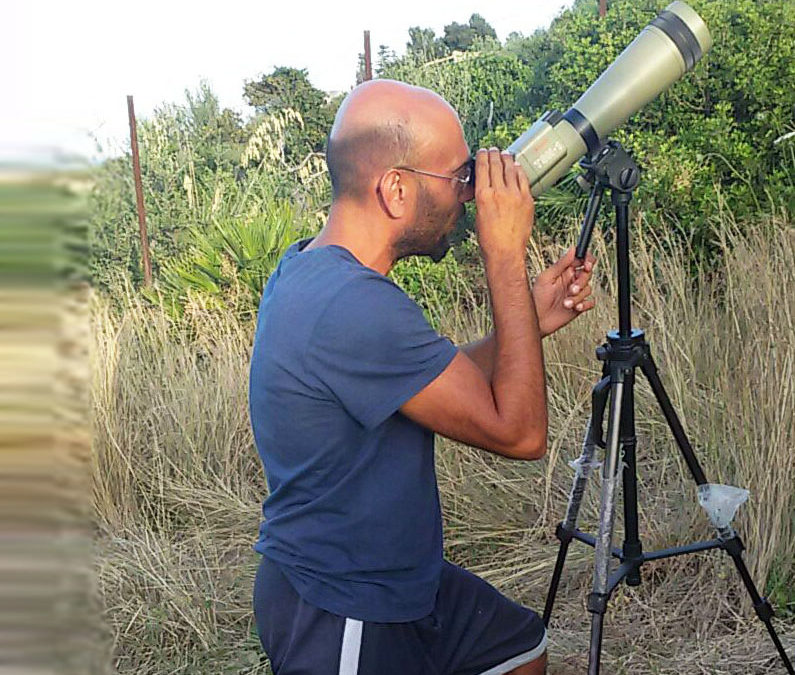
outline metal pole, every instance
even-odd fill
[[[133,95],[127,95],[127,101],[129,120],[136,198],[144,275],[144,286],[151,286],[152,278],[144,204],[141,177],[137,134],[133,100]]]
[[[365,81],[373,80],[372,79],[371,46],[370,45],[370,31],[365,29],[364,33],[365,67],[365,73],[364,77]]]
[[[621,192],[617,190],[611,190],[611,200],[615,208],[617,229],[616,236],[617,260],[617,269],[619,296],[619,337],[628,339],[632,333],[631,320],[630,270],[629,255],[629,203],[632,197],[631,192]]]

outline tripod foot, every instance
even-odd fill
[[[742,555],[744,545],[738,534],[734,533],[731,538],[722,540],[722,546],[732,559],[748,592],[757,615],[764,624],[784,665],[788,675],[795,675],[795,670],[772,623],[774,611],[768,600],[760,596],[744,562]]]
[[[772,607],[767,598],[761,598],[759,603],[755,604],[754,608],[758,617],[764,624],[781,658],[786,670],[789,675],[795,675],[795,670],[773,625],[771,619],[775,615]]]
[[[604,612],[600,613],[594,613],[592,617],[591,638],[590,643],[589,656],[588,675],[599,675],[601,654],[604,617]],[[589,606],[591,599],[589,595]]]

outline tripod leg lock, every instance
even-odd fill
[[[766,623],[775,615],[775,613],[769,601],[765,598],[761,598],[760,602],[754,606],[754,608],[759,619]]]
[[[562,543],[567,544],[571,542],[574,536],[574,530],[566,528],[562,523],[559,523],[556,528],[555,535]]]
[[[739,536],[735,534],[733,537],[721,541],[722,546],[727,553],[734,558],[735,557],[739,557],[745,549],[745,547]]]
[[[603,615],[606,613],[609,596],[609,594],[592,592],[588,597],[587,604],[587,608],[589,612]]]
[[[626,542],[623,547],[623,551],[624,559],[633,560],[642,558],[642,545],[640,541],[632,543]]]

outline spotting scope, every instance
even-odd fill
[[[567,170],[585,154],[594,155],[609,134],[645,105],[667,89],[693,67],[712,46],[712,40],[707,26],[698,14],[684,2],[674,1],[653,20],[600,76],[566,113],[561,114],[558,110],[547,111],[507,149],[521,165],[528,177],[532,194],[537,196],[556,183]]]

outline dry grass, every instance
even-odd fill
[[[249,601],[257,559],[251,551],[265,485],[248,422],[248,364],[254,329],[195,302],[179,327],[128,293],[126,313],[119,319],[98,296],[93,303],[94,490],[98,523],[97,566],[119,673],[268,673],[253,630]],[[749,487],[753,495],[735,521],[748,547],[747,562],[757,582],[792,572],[795,554],[795,408],[792,379],[795,344],[795,230],[782,219],[770,218],[742,235],[727,213],[719,226],[725,245],[722,274],[700,277],[694,291],[686,264],[690,253],[639,223],[634,224],[634,324],[645,329],[665,384],[707,474],[714,481]],[[599,243],[599,305],[594,311],[548,341],[545,348],[549,387],[551,444],[546,459],[535,463],[512,462],[444,440],[437,442],[438,472],[445,513],[447,555],[527,604],[541,608],[557,550],[554,527],[564,513],[572,474],[567,463],[578,456],[591,388],[600,373],[592,352],[616,322],[610,256]],[[744,592],[727,556],[713,552],[646,565],[641,588],[617,588],[608,614],[603,657],[604,673],[783,673],[764,630],[744,601]],[[642,541],[648,549],[712,537],[687,472],[646,384],[637,387],[637,421]],[[550,673],[584,672],[589,628],[584,602],[591,585],[592,551],[575,543],[570,552],[550,634]],[[454,312],[444,330],[460,341],[477,336],[485,326],[485,312],[464,315]],[[581,527],[593,530],[598,506],[598,485],[591,485],[582,510]],[[795,653],[795,622],[777,622],[790,653]],[[535,265],[550,250],[534,250]]]

